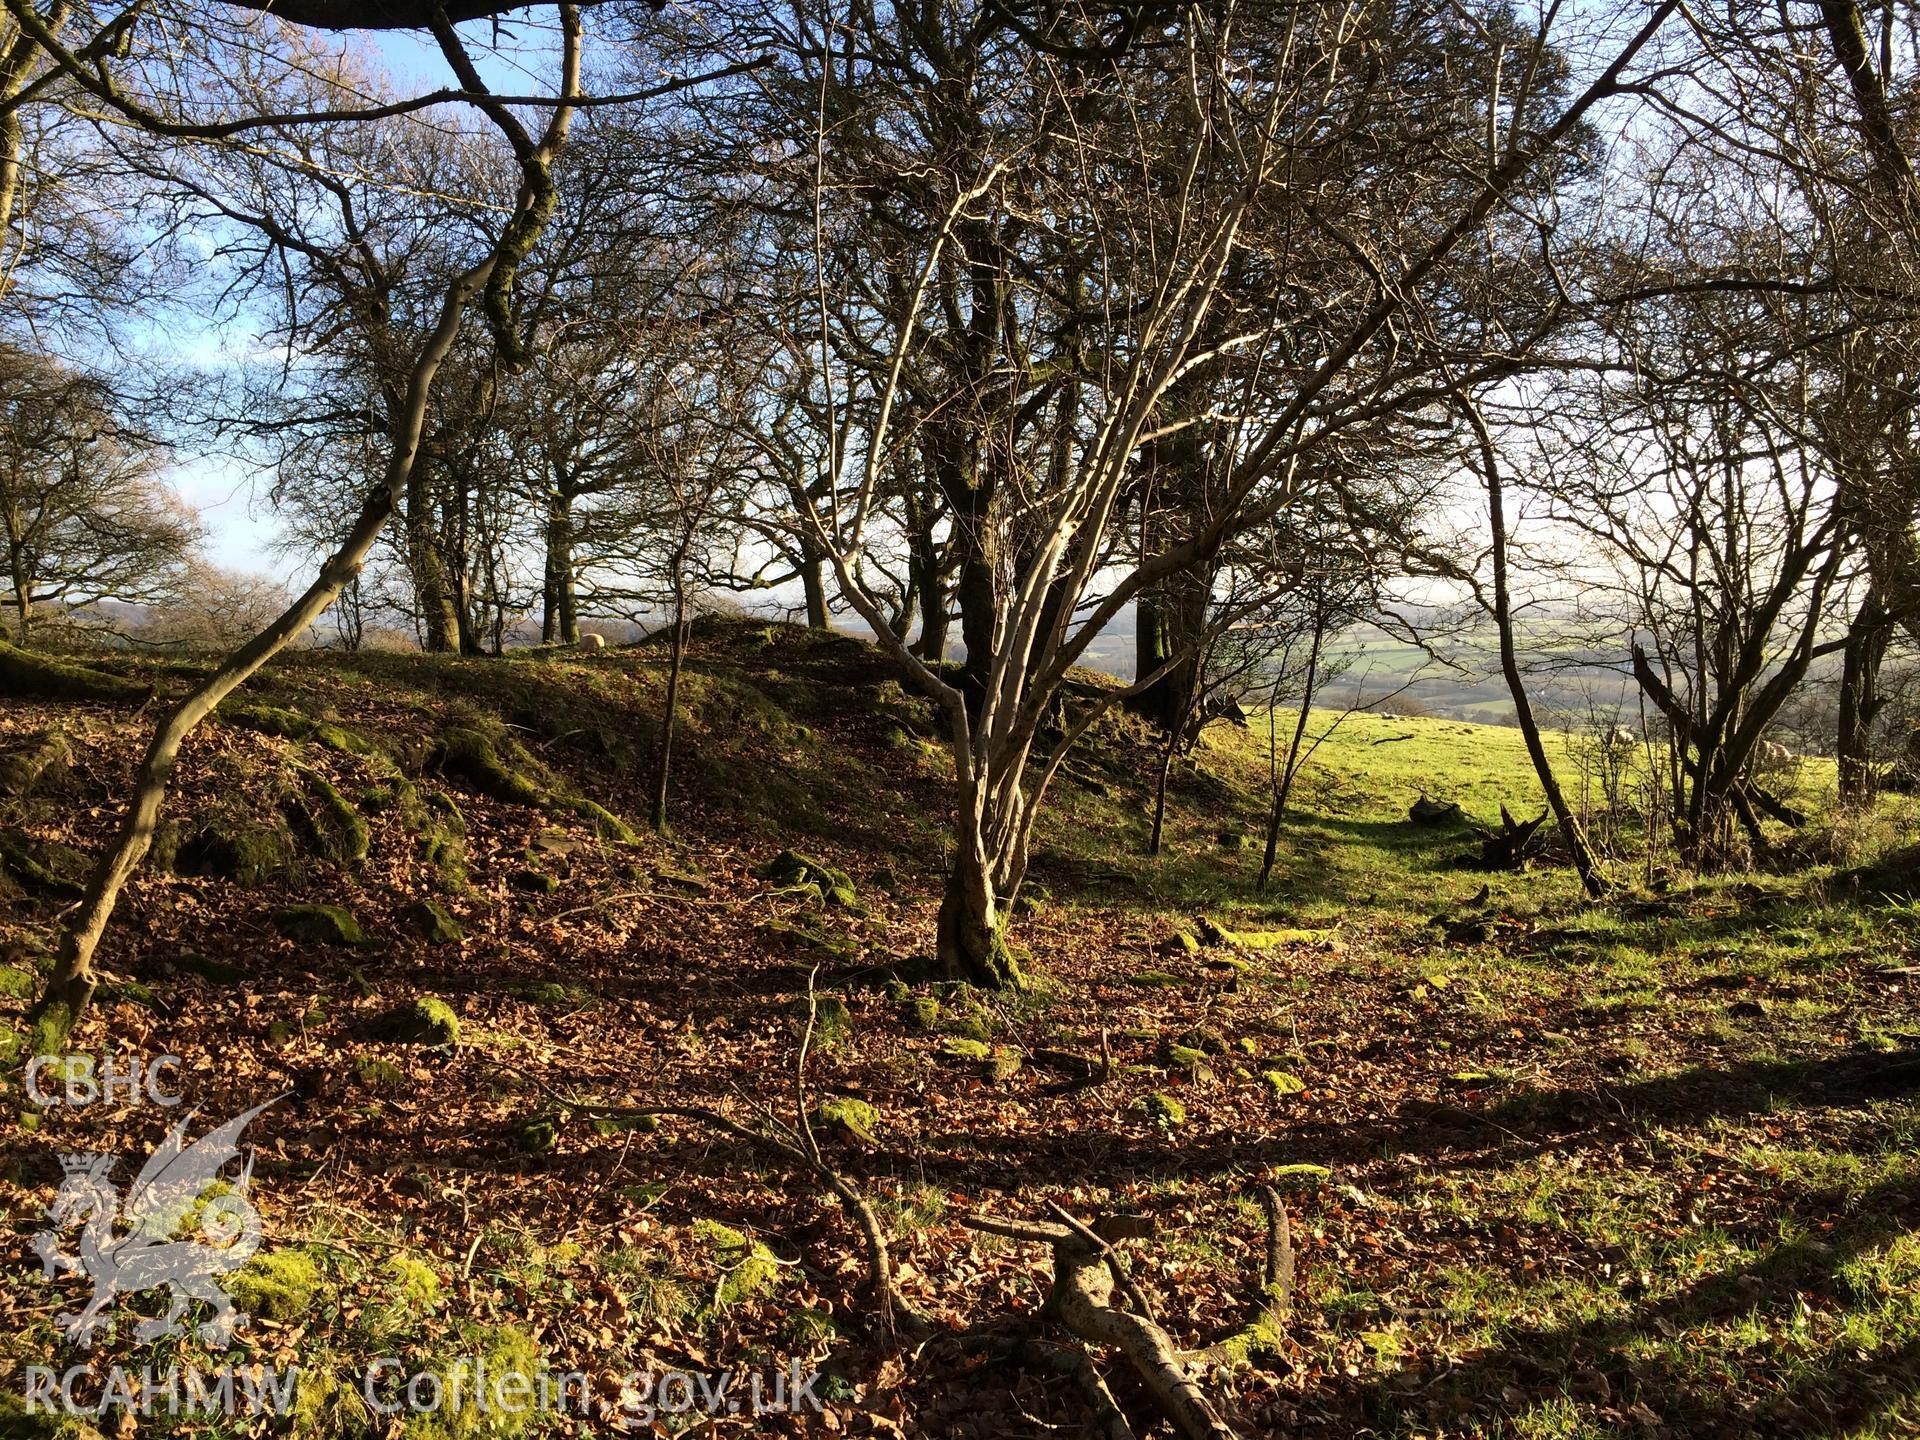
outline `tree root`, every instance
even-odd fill
[[[1234,1430],[1222,1419],[1192,1374],[1202,1368],[1237,1365],[1277,1343],[1290,1308],[1294,1265],[1290,1229],[1278,1195],[1268,1188],[1260,1193],[1268,1221],[1267,1254],[1255,1319],[1233,1336],[1201,1351],[1181,1351],[1157,1323],[1103,1232],[1111,1227],[1084,1225],[1056,1206],[1050,1206],[1059,1223],[1020,1221],[978,1214],[960,1217],[960,1223],[977,1231],[1050,1245],[1054,1256],[1054,1282],[1046,1312],[1079,1340],[1116,1351],[1133,1370],[1161,1413],[1186,1440],[1239,1440]],[[1085,1373],[1070,1361],[1048,1358],[1049,1367],[1074,1375],[1102,1414],[1102,1427],[1111,1440],[1122,1440],[1135,1432],[1088,1360]],[[1133,1300],[1134,1311],[1115,1309],[1112,1301],[1116,1288]]]

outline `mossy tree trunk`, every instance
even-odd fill
[[[1003,916],[998,901],[992,868],[980,845],[963,836],[949,869],[938,918],[936,959],[942,974],[988,989],[1015,988],[1022,979],[1006,944]]]

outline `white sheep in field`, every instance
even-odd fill
[[[1607,749],[1613,752],[1622,752],[1631,750],[1640,744],[1641,736],[1634,730],[1624,725],[1615,725],[1604,735],[1604,742]]]
[[[578,648],[584,651],[595,652],[603,650],[606,646],[606,640],[603,634],[592,632],[582,632],[579,636],[577,643]]]
[[[1787,746],[1777,741],[1764,739],[1758,742],[1754,752],[1754,764],[1763,767],[1775,767],[1787,765],[1797,758]]]

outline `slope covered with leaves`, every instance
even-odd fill
[[[186,1057],[180,1088],[209,1120],[282,1096],[249,1131],[268,1244],[237,1280],[244,1355],[306,1367],[295,1434],[388,1434],[353,1393],[372,1356],[427,1369],[475,1352],[604,1378],[644,1370],[824,1367],[819,1418],[716,1417],[716,1430],[1003,1436],[1086,1433],[1093,1419],[1074,1379],[1033,1362],[1046,1254],[960,1227],[961,1212],[1146,1216],[1157,1233],[1125,1245],[1138,1283],[1181,1344],[1202,1345],[1248,1318],[1261,1245],[1257,1186],[1283,1190],[1299,1251],[1300,1292],[1283,1342],[1218,1387],[1249,1434],[1911,1434],[1920,1374],[1920,1022],[1913,911],[1830,896],[1814,878],[1735,877],[1587,906],[1558,869],[1493,878],[1461,865],[1472,836],[1405,820],[1420,792],[1460,801],[1475,818],[1538,803],[1514,733],[1453,722],[1354,717],[1314,757],[1269,891],[1256,893],[1266,730],[1215,729],[1177,779],[1167,853],[1145,858],[1152,746],[1124,717],[1100,726],[1054,794],[1016,926],[1037,984],[1012,998],[911,981],[938,898],[947,765],[931,715],[862,643],[777,626],[722,624],[696,637],[669,838],[643,834],[665,660],[654,648],[483,661],[411,656],[292,656],[188,747],[155,863],[132,888],[101,957],[112,984],[78,1038],[87,1051]],[[10,701],[0,707],[0,778],[25,757],[66,750],[0,804],[9,1034],[89,853],[100,848],[149,718],[126,704]],[[69,1361],[52,1325],[84,1285],[42,1279],[28,1249],[70,1150],[121,1154],[123,1182],[178,1115],[149,1106],[31,1107],[15,1059],[1,1178],[18,1240],[0,1299],[5,1367]],[[833,1198],[779,1157],[688,1121],[596,1118],[587,1103],[708,1107],[756,1129],[810,1115],[828,1161],[869,1194],[892,1241],[906,1298],[938,1322],[932,1341],[892,1354],[860,1300],[866,1255]],[[208,1359],[196,1339],[139,1344],[126,1321],[91,1359]],[[613,1419],[541,1416],[514,1433],[608,1433]],[[166,693],[190,668],[126,660],[119,668]],[[144,1433],[232,1434],[183,1416]],[[392,1423],[422,1440],[443,1417]]]

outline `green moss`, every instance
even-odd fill
[[[939,1027],[943,1033],[975,1041],[985,1042],[992,1037],[992,1027],[990,1017],[986,1012],[977,1009],[962,1013],[950,1015]]]
[[[311,1255],[296,1248],[259,1253],[222,1282],[238,1310],[249,1315],[286,1323],[307,1317],[323,1282],[320,1269]]]
[[[740,1232],[713,1220],[703,1219],[695,1221],[693,1235],[708,1248],[722,1272],[707,1310],[716,1314],[770,1290],[781,1277],[781,1268],[774,1256],[762,1243],[750,1240]]]
[[[1227,1368],[1232,1369],[1266,1355],[1279,1352],[1288,1338],[1285,1324],[1273,1310],[1268,1310],[1255,1318],[1252,1322],[1220,1343],[1219,1350]]]
[[[368,1411],[356,1385],[341,1375],[339,1366],[333,1357],[317,1350],[303,1354],[291,1412],[288,1417],[289,1433],[296,1440],[354,1440],[371,1434]]]
[[[96,669],[21,648],[0,639],[0,692],[13,697],[61,700],[91,700],[132,703],[142,703],[152,696],[151,688]]]
[[[911,999],[903,1009],[902,1019],[909,1029],[921,1031],[930,1031],[936,1028],[941,1018],[941,1008],[938,1000],[930,996],[919,996]]]
[[[563,796],[553,798],[552,806],[583,816],[591,821],[596,833],[603,838],[627,845],[637,844],[639,837],[629,825],[606,808],[589,799]]]
[[[1278,1070],[1270,1070],[1263,1073],[1262,1077],[1266,1085],[1277,1095],[1284,1096],[1303,1092],[1307,1088],[1304,1081],[1292,1073]]]
[[[813,1048],[823,1052],[832,1052],[846,1048],[852,1041],[855,1031],[853,1017],[845,1001],[835,995],[814,996],[812,1002],[813,1024]],[[802,1013],[801,1020],[804,1025],[807,1000],[800,1001]]]
[[[400,1431],[405,1440],[510,1440],[527,1433],[540,1420],[537,1405],[541,1376],[546,1367],[544,1354],[534,1337],[514,1326],[469,1323],[458,1326],[445,1340],[446,1354],[425,1368],[440,1377],[443,1394],[462,1396],[464,1403],[408,1415]],[[485,1386],[482,1404],[471,1403],[477,1374]]]
[[[434,1046],[453,1045],[459,1042],[461,1031],[460,1019],[444,1000],[431,996],[423,996],[387,1012],[378,1023],[377,1029],[384,1037],[400,1043]]]
[[[333,723],[311,717],[300,712],[255,701],[237,701],[230,697],[219,709],[218,716],[224,722],[262,734],[303,741],[310,740],[343,753],[364,756],[378,754],[378,747],[364,736]]]
[[[950,1058],[974,1061],[986,1060],[991,1054],[991,1048],[985,1041],[966,1036],[951,1036],[942,1043],[942,1054]]]
[[[1207,1052],[1201,1049],[1177,1043],[1169,1046],[1169,1058],[1175,1066],[1187,1069],[1196,1069],[1204,1066],[1208,1058]]]
[[[84,893],[84,884],[90,865],[84,853],[63,844],[32,839],[16,828],[0,828],[0,871],[10,875],[29,890],[56,898],[76,898]]]
[[[410,931],[431,944],[440,945],[456,943],[463,938],[464,931],[443,907],[434,901],[422,899],[410,903],[401,910],[400,918]]]
[[[180,970],[200,977],[216,984],[228,984],[237,983],[245,978],[246,972],[241,967],[192,952],[178,955],[172,963]]]
[[[356,809],[326,777],[315,771],[303,771],[302,778],[312,803],[302,809],[318,852],[326,858],[342,865],[357,865],[366,859],[370,848],[370,836],[366,822]]]
[[[443,767],[465,778],[491,798],[534,807],[544,807],[549,789],[529,772],[534,763],[519,742],[504,734],[494,735],[478,728],[456,725],[440,732],[438,761]]]
[[[357,1078],[362,1085],[374,1090],[398,1090],[406,1085],[407,1077],[404,1071],[392,1062],[381,1057],[363,1055],[356,1057],[354,1064]]]
[[[75,1417],[29,1409],[25,1400],[10,1390],[0,1390],[0,1434],[11,1440],[105,1440],[99,1430]]]
[[[877,1144],[875,1133],[879,1118],[877,1109],[868,1102],[853,1097],[833,1096],[822,1101],[813,1112],[812,1121],[816,1127],[841,1131],[869,1144]]]
[[[358,921],[343,907],[320,904],[297,904],[282,907],[274,912],[273,923],[280,933],[290,939],[305,944],[358,946],[367,942]]]
[[[29,1028],[26,1038],[26,1053],[34,1056],[63,1054],[77,1018],[70,1006],[62,1002],[54,1002],[46,1005],[39,1017]]]
[[[512,993],[533,1004],[545,1006],[576,1008],[597,1004],[597,997],[590,991],[578,985],[552,981],[529,981],[515,984],[511,988]]]
[[[523,1118],[514,1123],[511,1133],[516,1147],[530,1154],[547,1153],[556,1147],[564,1117],[553,1111],[543,1111]]]
[[[1293,1163],[1275,1167],[1271,1173],[1271,1179],[1277,1185],[1299,1185],[1311,1188],[1331,1177],[1331,1170],[1327,1167],[1310,1163]]]
[[[1142,1097],[1134,1102],[1133,1108],[1155,1122],[1168,1128],[1173,1128],[1186,1124],[1187,1112],[1184,1103],[1175,1097],[1164,1093],[1156,1092]]]
[[[30,971],[9,965],[0,965],[0,996],[18,999],[31,999],[37,988],[37,979]]]
[[[291,870],[296,854],[292,836],[284,820],[278,816],[264,822],[233,812],[217,812],[179,840],[172,859],[173,869],[184,874],[204,874],[229,879],[249,889]]]
[[[756,877],[768,880],[790,892],[808,895],[819,902],[851,909],[859,909],[857,891],[851,878],[846,872],[811,856],[790,849],[784,850],[754,870]]]
[[[24,796],[55,781],[67,771],[72,762],[72,747],[63,730],[44,729],[30,733],[21,745],[0,758],[0,795]]]
[[[1152,969],[1148,969],[1135,972],[1129,977],[1133,984],[1146,988],[1174,988],[1183,986],[1187,983],[1183,977],[1168,972]]]
[[[394,1300],[415,1312],[429,1312],[438,1308],[443,1301],[444,1287],[440,1275],[431,1264],[403,1252],[394,1252],[387,1257],[383,1265],[385,1280]]]
[[[801,1309],[790,1314],[781,1326],[782,1337],[789,1345],[804,1349],[829,1346],[843,1334],[842,1327],[835,1317],[824,1311],[812,1309]]]

